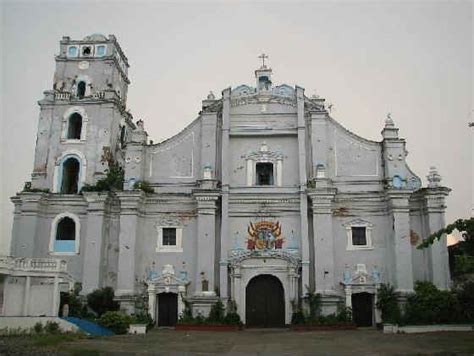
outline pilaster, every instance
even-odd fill
[[[141,207],[145,197],[145,192],[134,190],[130,191],[117,192],[117,195],[120,201],[121,209],[119,243],[118,272],[116,296],[125,302],[127,298],[132,296],[135,291],[135,251],[136,239],[139,226],[139,215]]]
[[[321,183],[326,183],[326,179],[319,179],[320,183],[316,182],[316,189],[312,190],[308,192],[312,204],[313,218],[314,245],[315,257],[315,272],[314,270],[316,288],[316,292],[325,295],[329,295],[334,294],[335,277],[334,262],[334,249],[332,221],[332,203],[337,192],[335,188],[325,186]],[[324,186],[318,188],[318,185]]]
[[[300,216],[301,238],[302,272],[302,279],[303,289],[302,293],[305,293],[304,286],[310,286],[309,271],[310,266],[309,245],[308,219],[307,215],[308,207],[306,188],[307,181],[306,152],[306,129],[305,122],[304,99],[304,89],[298,86],[296,87],[297,109],[297,121],[298,143],[299,182],[300,188]]]
[[[229,172],[230,170],[228,166],[230,156],[229,151],[230,110],[230,99],[231,89],[227,88],[222,93],[223,98],[222,119],[222,126],[221,149],[222,154],[221,161],[221,184],[222,182],[221,219],[220,248],[220,262],[219,260],[220,270],[219,287],[221,297],[225,298],[228,297],[228,276],[227,257],[229,229],[228,213],[229,209]]]
[[[84,245],[82,249],[84,254],[82,285],[82,293],[87,294],[98,288],[102,287],[102,258],[104,238],[103,234],[104,228],[104,220],[106,205],[108,194],[93,192],[83,192],[84,197],[88,203],[87,212],[87,227],[85,237],[83,240]]]
[[[429,253],[430,255],[428,268],[430,273],[432,283],[440,289],[448,289],[450,286],[449,259],[447,245],[447,237],[445,233],[439,241],[437,241],[429,247]],[[444,187],[437,187],[433,188],[428,188],[424,190],[425,205],[425,209],[427,217],[426,222],[426,231],[430,234],[436,232],[445,227],[445,211],[446,207],[445,202],[445,198],[449,193],[451,189]]]
[[[413,291],[414,282],[413,277],[412,252],[412,247],[410,241],[409,201],[412,191],[390,189],[387,193],[390,202],[391,212],[393,216],[393,228],[392,243],[394,262],[394,278],[393,283],[396,287],[397,291],[403,293],[409,293]]]
[[[215,261],[216,253],[216,221],[215,217],[217,207],[216,203],[220,196],[219,192],[211,190],[194,190],[193,194],[198,206],[197,229],[197,247],[196,254],[197,268],[194,277],[194,290],[195,294],[203,293],[201,279],[206,278],[208,282],[208,291],[214,291],[216,284],[214,280],[215,276],[214,272],[216,267]]]

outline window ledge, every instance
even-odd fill
[[[78,139],[63,139],[62,138],[61,143],[68,144],[78,144],[86,142],[84,141],[86,140]]]
[[[49,255],[56,256],[72,256],[79,255],[79,253],[75,252],[57,252],[51,251],[50,250]]]
[[[357,247],[353,246],[349,246],[345,249],[349,251],[366,250],[372,250],[375,248],[372,246],[365,246]]]
[[[161,247],[157,248],[156,247],[156,252],[161,253],[179,253],[183,252],[183,250],[182,248],[178,248],[170,249],[172,248],[166,249],[165,249]]]

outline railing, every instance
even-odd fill
[[[70,92],[55,92],[55,100],[70,100],[71,94]]]
[[[4,257],[0,257],[0,269],[30,271],[58,272],[67,272],[67,265],[66,261],[61,260],[57,259],[43,258],[22,258]]]

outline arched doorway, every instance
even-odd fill
[[[361,293],[352,294],[351,298],[352,306],[353,319],[356,325],[362,327],[367,327],[373,325],[373,294],[363,292]]]
[[[280,281],[277,277],[270,275],[260,275],[251,279],[246,288],[246,326],[259,327],[283,327],[285,324],[285,310],[284,289]]]
[[[172,326],[176,325],[178,312],[178,295],[175,293],[160,293],[157,298],[158,304],[158,326]]]
[[[78,193],[79,174],[80,170],[80,165],[79,161],[75,158],[70,157],[63,164],[62,170],[63,169],[61,189],[61,193],[66,194],[74,194]]]

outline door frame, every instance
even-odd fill
[[[246,324],[246,288],[251,279],[259,275],[271,275],[279,279],[283,287],[284,295],[285,317],[285,325],[291,324],[292,306],[292,301],[297,301],[299,297],[298,293],[300,260],[293,255],[284,251],[269,250],[260,252],[258,255],[247,250],[229,261],[230,273],[230,286],[231,298],[237,305],[237,310],[243,323]]]

